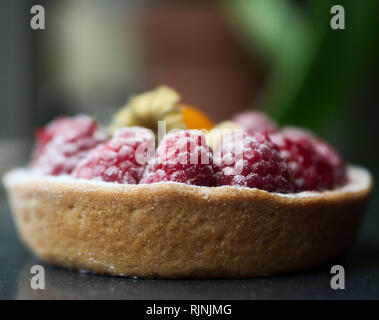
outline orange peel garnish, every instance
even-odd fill
[[[166,86],[161,86],[153,90],[132,97],[124,107],[116,113],[109,128],[111,134],[122,127],[129,126],[139,126],[147,128],[157,133],[158,125],[158,121],[166,121],[166,128],[167,132],[174,129],[202,129],[211,130],[214,126],[210,119],[203,113],[192,106],[180,103],[181,96],[173,89]]]
[[[187,129],[202,129],[211,130],[214,126],[211,120],[203,113],[192,106],[184,105],[183,104],[182,109],[183,121]]]

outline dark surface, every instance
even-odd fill
[[[34,257],[30,253],[19,240],[15,231],[8,207],[4,203],[0,208],[0,299],[379,299],[379,219],[376,213],[378,205],[377,196],[371,202],[359,240],[356,245],[345,259],[336,263],[341,264],[345,267],[346,275],[346,290],[332,290],[330,286],[331,275],[329,270],[333,264],[317,269],[299,273],[266,278],[235,280],[152,280],[131,279],[80,273],[50,266]],[[35,263],[45,266],[46,282],[46,290],[32,290],[30,284],[31,274],[30,269]]]

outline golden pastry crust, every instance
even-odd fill
[[[83,269],[98,273],[147,278],[234,278],[264,276],[297,270],[322,264],[333,259],[346,252],[356,237],[368,198],[372,188],[371,175],[364,169],[350,167],[348,171],[350,183],[341,189],[319,193],[310,192],[290,195],[281,195],[255,189],[241,188],[227,186],[214,188],[190,186],[176,183],[162,183],[147,185],[120,185],[57,177],[20,176],[19,172],[11,172],[4,179],[18,230],[25,243],[40,257],[50,263],[75,269]]]

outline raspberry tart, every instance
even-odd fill
[[[256,112],[246,112],[216,126],[204,114],[192,106],[181,104],[179,95],[171,88],[161,87],[153,91],[134,97],[114,118],[107,131],[88,116],[59,118],[37,131],[35,152],[28,168],[12,170],[3,178],[19,234],[23,240],[37,256],[50,263],[74,269],[121,276],[148,278],[238,278],[263,276],[294,271],[327,263],[346,253],[355,240],[372,187],[372,178],[367,170],[346,164],[336,150],[326,142],[303,129],[278,126],[264,114]],[[157,121],[163,121],[171,131],[159,138]]]

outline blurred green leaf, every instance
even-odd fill
[[[304,7],[295,6],[293,1],[273,0],[236,0],[227,4],[234,14],[237,23],[241,25],[248,41],[253,48],[259,47],[260,51],[269,62],[271,69],[267,86],[259,105],[280,122],[297,124],[314,128],[321,125],[337,114],[343,114],[344,103],[349,99],[351,90],[359,79],[362,72],[367,66],[366,62],[370,55],[370,50],[374,41],[374,28],[373,24],[377,13],[375,0],[367,0],[363,1],[347,0],[342,3],[345,9],[346,30],[332,30],[330,26],[330,20],[332,16],[329,9],[337,2],[332,0],[316,1],[304,1]]]

